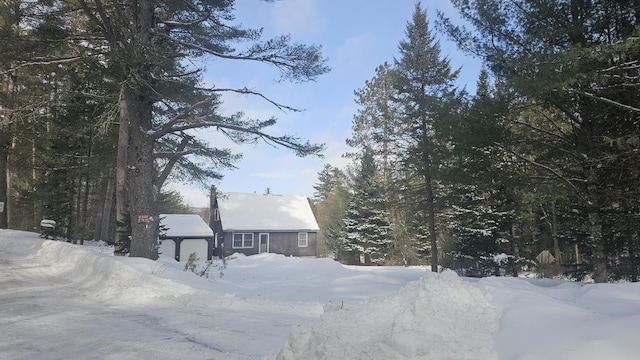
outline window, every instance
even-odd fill
[[[233,242],[232,247],[235,248],[253,248],[253,233],[234,233],[233,236]]]
[[[298,233],[298,247],[308,247],[308,233]]]

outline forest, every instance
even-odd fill
[[[300,111],[295,107],[277,102],[257,89],[217,87],[204,81],[205,64],[213,59],[252,62],[276,69],[280,76],[276,81],[299,83],[314,80],[329,69],[318,45],[295,43],[287,34],[263,40],[262,29],[243,28],[234,17],[234,1],[204,0],[182,1],[118,0],[9,0],[0,2],[0,170],[8,175],[0,177],[0,228],[36,230],[41,219],[56,219],[58,235],[74,242],[84,239],[103,240],[115,245],[115,254],[158,259],[159,214],[182,207],[180,195],[163,188],[168,180],[203,184],[207,189],[223,170],[233,168],[241,155],[209,143],[202,135],[206,129],[221,134],[237,144],[254,143],[261,140],[290,150],[300,156],[319,154],[324,147],[290,135],[271,135],[268,129],[276,123],[276,118],[249,118],[239,111],[230,115],[221,113],[222,94],[229,93],[256,97],[285,112]]]
[[[399,55],[378,67],[375,76],[354,93],[359,109],[352,122],[352,135],[347,141],[356,151],[347,155],[353,162],[346,170],[326,164],[315,187],[314,205],[324,240],[321,251],[350,264],[381,265],[430,264],[434,272],[442,265],[466,276],[517,276],[528,272],[597,282],[638,281],[640,246],[639,225],[640,125],[640,1],[542,0],[451,0],[464,20],[463,26],[440,13],[435,24],[428,23],[425,9],[417,2],[413,17],[406,25],[406,37],[398,43]],[[454,85],[460,70],[452,68],[437,39],[441,34],[452,40],[462,49],[483,61],[485,67],[477,80],[477,92],[472,95]]]
[[[462,24],[441,14],[432,25],[420,1],[406,24],[406,36],[398,44],[398,55],[379,65],[374,77],[353,92],[358,108],[349,138],[351,166],[342,169],[327,165],[319,174],[313,205],[324,237],[318,253],[351,264],[445,266],[467,276],[516,275],[529,271],[597,282],[638,281],[640,268],[640,185],[640,0],[451,0],[463,20]],[[300,109],[276,101],[254,88],[220,88],[203,82],[201,64],[209,58],[253,62],[280,70],[281,80],[295,83],[311,81],[330,70],[319,46],[295,43],[286,35],[264,40],[260,29],[244,29],[233,16],[233,0],[154,1],[148,0],[8,0],[0,2],[0,171],[0,228],[34,230],[41,218],[56,218],[59,234],[74,242],[92,238],[115,244],[116,253],[157,259],[158,213],[185,211],[179,194],[163,189],[169,179],[208,185],[236,163],[240,155],[212,145],[198,136],[205,129],[217,131],[237,143],[269,142],[303,156],[321,154],[323,146],[290,135],[274,136],[268,132],[278,119],[251,119],[241,112],[224,116],[219,110],[224,92],[254,96],[288,113]],[[438,37],[445,36],[484,64],[474,95],[455,86],[459,72],[440,49]]]

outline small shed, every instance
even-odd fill
[[[187,261],[191,253],[196,253],[196,256],[202,261],[207,260],[211,260],[214,247],[213,241],[214,235],[212,230],[204,220],[199,215],[191,214],[160,214],[159,253],[175,258],[176,261],[183,262]]]

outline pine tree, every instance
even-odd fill
[[[415,227],[427,232],[432,271],[438,271],[438,252],[436,228],[437,197],[440,185],[440,167],[445,166],[448,147],[442,136],[440,127],[446,118],[456,113],[454,103],[459,100],[453,85],[459,71],[452,71],[448,58],[441,58],[440,45],[431,32],[425,12],[418,1],[415,6],[412,22],[406,25],[406,40],[401,41],[399,45],[400,57],[394,61],[394,84],[403,111],[401,142],[405,144],[402,153],[401,166],[415,174],[407,179],[405,198],[417,202],[413,205],[417,210],[418,218]]]
[[[340,186],[344,186],[346,181],[346,177],[340,169],[336,168],[329,164],[325,164],[322,170],[318,174],[318,183],[313,186],[314,190],[315,188],[314,199],[315,201],[320,202],[326,200],[335,189]]]
[[[399,105],[396,101],[396,92],[393,86],[393,68],[386,62],[376,68],[376,76],[371,80],[366,82],[364,87],[355,91],[355,101],[360,107],[352,122],[352,137],[347,140],[347,144],[353,147],[360,148],[369,147],[373,152],[375,157],[382,169],[384,189],[389,196],[391,179],[392,164],[395,159],[396,143],[400,125],[399,121],[400,115]]]
[[[202,85],[200,75],[203,69],[192,69],[185,60],[209,57],[248,60],[272,65],[281,71],[282,79],[296,82],[311,80],[328,71],[318,46],[292,43],[287,35],[264,41],[260,40],[261,31],[242,28],[234,24],[233,11],[234,1],[201,1],[194,3],[139,1],[81,1],[75,2],[40,2],[35,6],[18,7],[25,19],[16,25],[26,24],[39,37],[38,42],[48,51],[35,62],[25,58],[13,63],[7,71],[46,64],[50,65],[69,64],[82,68],[86,61],[100,64],[103,68],[101,82],[116,86],[108,97],[118,111],[109,113],[111,124],[119,122],[119,135],[116,192],[117,215],[121,224],[125,212],[129,213],[132,230],[131,255],[157,259],[157,209],[155,201],[164,182],[175,168],[189,175],[190,180],[202,181],[218,175],[217,169],[231,166],[237,157],[228,150],[213,148],[195,136],[194,129],[211,128],[220,130],[239,144],[263,139],[291,149],[298,155],[317,154],[324,146],[303,141],[293,136],[271,136],[264,130],[275,123],[276,119],[249,119],[240,113],[223,117],[219,110],[221,93],[225,91],[258,96],[284,111],[296,111],[296,109],[276,102],[254,90],[210,88]],[[200,166],[194,161],[199,157],[209,160],[206,167]],[[238,43],[248,44],[236,51]]]
[[[378,178],[379,174],[376,168],[371,149],[365,147],[360,160],[359,166],[353,179],[352,196],[348,203],[348,207],[344,221],[345,225],[345,230],[343,242],[346,251],[350,253],[354,262],[369,265],[374,264],[381,265],[387,260],[391,241],[391,225],[389,221],[389,213],[386,209],[383,189]]]
[[[638,162],[638,148],[640,133],[637,123],[640,113],[637,91],[640,87],[637,64],[640,52],[636,45],[639,8],[637,2],[601,1],[576,1],[568,0],[552,2],[533,0],[516,1],[517,6],[502,6],[502,2],[497,0],[470,1],[454,0],[453,4],[460,10],[462,15],[474,28],[475,34],[444,21],[444,26],[460,46],[482,57],[496,75],[503,78],[525,103],[516,106],[538,106],[544,109],[533,124],[514,117],[514,126],[521,127],[530,134],[529,144],[537,149],[532,153],[521,153],[516,148],[508,149],[522,160],[556,178],[557,183],[569,188],[574,210],[581,215],[580,228],[585,224],[589,234],[588,241],[594,267],[594,279],[598,282],[607,282],[610,244],[603,232],[607,225],[603,220],[612,213],[624,218],[626,210],[619,207],[624,198],[615,196],[640,177],[635,168]]]
[[[318,183],[313,187],[316,191],[313,203],[313,209],[320,228],[320,238],[318,241],[318,250],[319,254],[323,254],[345,262],[345,253],[342,244],[342,239],[344,232],[344,219],[347,207],[347,202],[349,198],[349,190],[346,183],[346,176],[343,171],[328,164],[326,164],[323,169],[318,175]]]
[[[513,199],[518,181],[514,173],[505,164],[505,151],[497,145],[507,140],[508,133],[506,122],[508,98],[497,89],[491,86],[488,73],[484,68],[480,74],[477,85],[477,93],[465,110],[463,117],[458,118],[447,126],[451,144],[456,144],[452,151],[453,157],[443,175],[452,186],[448,196],[451,207],[447,210],[451,240],[446,246],[448,255],[452,260],[448,265],[467,275],[500,275],[501,271],[518,260],[517,249],[512,230],[514,218]]]

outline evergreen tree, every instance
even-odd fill
[[[369,265],[374,264],[381,265],[387,260],[391,241],[391,226],[389,222],[389,214],[386,208],[384,193],[377,179],[379,175],[376,168],[372,152],[369,148],[365,147],[357,170],[353,179],[352,196],[348,203],[348,207],[344,221],[345,225],[345,230],[343,242],[346,251],[350,253],[354,262]]]
[[[514,197],[520,180],[514,170],[505,165],[510,156],[498,145],[507,141],[509,135],[506,124],[508,97],[499,90],[491,85],[487,71],[482,69],[477,85],[477,93],[470,103],[463,116],[450,123],[446,132],[450,137],[450,142],[455,145],[452,151],[453,156],[444,172],[444,176],[451,185],[449,200],[451,204],[448,213],[450,223],[451,241],[447,246],[447,254],[452,258],[449,266],[465,271],[472,270],[474,275],[500,274],[502,269],[518,260],[516,240],[513,235],[514,209]],[[515,276],[518,269],[513,269]]]
[[[314,187],[316,191],[313,203],[313,209],[320,228],[320,238],[318,242],[318,250],[319,254],[326,255],[337,259],[341,261],[345,261],[345,253],[342,244],[342,240],[344,232],[344,219],[347,206],[347,202],[350,196],[346,181],[346,176],[343,171],[328,164],[326,164],[323,169],[318,175],[318,182]]]
[[[334,167],[329,164],[325,164],[322,170],[318,174],[318,183],[312,187],[315,189],[314,197],[314,201],[321,202],[327,199],[334,190],[339,186],[345,186],[346,178],[345,174],[339,169]]]
[[[80,68],[86,60],[102,65],[103,69],[101,81],[114,87],[109,96],[117,111],[107,113],[111,116],[110,123],[119,123],[118,163],[115,185],[118,223],[126,223],[122,217],[128,212],[132,231],[131,255],[157,259],[157,195],[174,168],[188,175],[188,180],[205,181],[219,175],[217,169],[231,166],[237,157],[227,149],[217,149],[198,139],[195,129],[211,128],[220,130],[238,143],[253,142],[262,139],[291,149],[299,155],[317,154],[324,147],[289,136],[272,136],[264,130],[275,123],[276,119],[249,119],[240,113],[222,117],[219,110],[221,93],[227,91],[261,97],[282,110],[293,111],[297,109],[275,102],[257,91],[246,89],[225,89],[202,86],[200,75],[204,69],[193,69],[186,60],[209,57],[253,61],[272,65],[281,70],[282,80],[301,81],[312,80],[328,70],[318,47],[292,43],[287,35],[264,41],[260,40],[261,30],[246,29],[234,24],[233,11],[234,1],[218,1],[208,0],[186,3],[142,1],[81,0],[75,3],[61,2],[39,2],[18,8],[24,20],[11,25],[28,24],[27,28],[37,35],[47,51],[35,61],[20,59],[11,63],[6,73],[19,69],[46,64],[50,65],[71,64]],[[20,43],[19,32],[10,39],[13,45]],[[206,166],[199,166],[197,158],[208,160]]]
[[[588,244],[591,250],[595,281],[607,282],[610,245],[602,232],[606,225],[602,220],[612,212],[623,218],[626,211],[618,207],[623,198],[615,198],[619,188],[628,188],[640,175],[634,169],[638,162],[640,104],[637,90],[640,85],[637,63],[640,51],[636,45],[639,5],[635,2],[605,1],[556,1],[524,0],[516,1],[517,6],[503,6],[500,0],[466,1],[453,0],[454,4],[477,33],[472,33],[445,21],[444,26],[462,47],[483,58],[494,73],[505,79],[509,87],[515,90],[522,100],[545,109],[535,124],[517,120],[513,125],[525,127],[532,136],[531,145],[537,144],[536,154],[517,153],[517,149],[509,149],[523,161],[542,169],[556,178],[557,182],[569,188],[574,210],[580,214],[589,234]],[[544,121],[546,126],[534,126]]]
[[[405,199],[416,202],[409,206],[417,210],[416,228],[429,236],[428,247],[431,257],[432,272],[438,271],[438,252],[436,228],[436,212],[439,212],[437,198],[441,183],[440,170],[446,165],[448,147],[441,133],[441,126],[446,118],[456,113],[454,104],[461,99],[454,88],[454,82],[460,71],[452,71],[448,58],[441,58],[440,45],[431,32],[426,14],[419,1],[415,6],[412,22],[406,25],[406,40],[401,41],[399,45],[400,57],[395,60],[394,83],[402,109],[402,132],[400,141],[404,144],[402,151],[401,166],[415,174],[408,177],[403,184],[406,188]]]
[[[158,205],[159,213],[166,214],[189,214],[193,212],[190,209],[188,204],[185,203],[184,199],[179,192],[172,190],[170,191],[163,191],[159,194]]]
[[[385,63],[376,68],[376,76],[371,80],[366,82],[364,87],[355,91],[356,97],[355,101],[360,107],[352,122],[352,137],[347,140],[347,144],[353,147],[360,148],[369,147],[372,151],[382,170],[384,190],[389,194],[389,188],[391,180],[392,163],[395,159],[397,135],[400,129],[400,110],[396,98],[396,92],[393,86],[393,71],[390,64]]]

